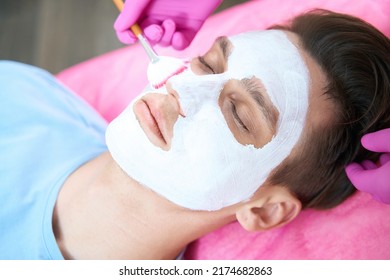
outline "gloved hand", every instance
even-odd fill
[[[362,144],[365,148],[374,152],[384,153],[381,156],[378,164],[368,160],[364,161],[360,164],[356,163],[352,163],[346,167],[346,172],[348,177],[356,188],[361,191],[370,193],[377,200],[384,203],[390,204],[390,128],[365,135],[361,140]]]
[[[171,46],[176,49],[180,50],[186,48],[191,42],[207,18],[223,0],[198,0],[194,1],[190,0],[127,0],[122,11],[116,20],[114,26],[118,38],[122,43],[131,44],[137,41],[136,37],[129,29],[134,23],[138,23],[143,30],[144,35],[152,45],[157,44],[164,46]]]

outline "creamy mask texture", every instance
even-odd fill
[[[179,94],[179,102],[185,113],[185,118],[179,117],[174,126],[173,137],[170,150],[164,151],[151,143],[140,126],[133,111],[134,100],[118,117],[109,124],[106,134],[107,145],[115,161],[128,175],[143,185],[176,204],[189,209],[213,211],[249,199],[265,181],[271,172],[275,168],[289,155],[296,144],[303,130],[308,106],[309,84],[308,70],[296,47],[291,43],[284,32],[275,30],[243,33],[229,38],[232,44],[232,50],[228,60],[228,69],[224,74],[206,75],[195,75],[190,69],[170,79],[171,86]],[[232,79],[243,79],[257,77],[264,85],[268,95],[279,113],[276,132],[271,141],[260,148],[238,143],[228,126],[218,104],[218,98],[226,82]],[[165,88],[156,91],[166,94]]]

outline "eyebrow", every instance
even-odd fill
[[[268,126],[272,132],[275,132],[278,116],[278,112],[274,105],[269,101],[271,100],[266,99],[262,91],[263,91],[259,85],[259,81],[256,81],[254,77],[252,78],[245,78],[241,80],[241,82],[245,89],[256,103],[264,116]]]
[[[219,36],[215,41],[220,48],[222,52],[223,56],[225,60],[226,62],[230,53],[231,47],[232,45],[228,38],[225,36]]]

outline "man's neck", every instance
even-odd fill
[[[122,171],[114,161],[109,153],[104,153],[81,167],[70,176],[60,192],[54,213],[53,226],[57,241],[65,258],[90,259],[174,259],[187,244],[205,234],[235,220],[234,207],[229,207],[223,210],[210,212],[202,211],[193,211],[179,207],[139,184]]]

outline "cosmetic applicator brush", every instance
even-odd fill
[[[151,85],[156,89],[157,89],[165,85],[165,84],[169,78],[178,74],[184,71],[187,67],[187,63],[183,60],[171,57],[165,56],[158,56],[142,33],[142,30],[138,24],[133,24],[130,29],[138,39],[140,43],[144,49],[150,60],[147,70],[147,77]],[[113,0],[114,4],[115,4],[119,11],[122,11],[124,4],[122,0]]]

